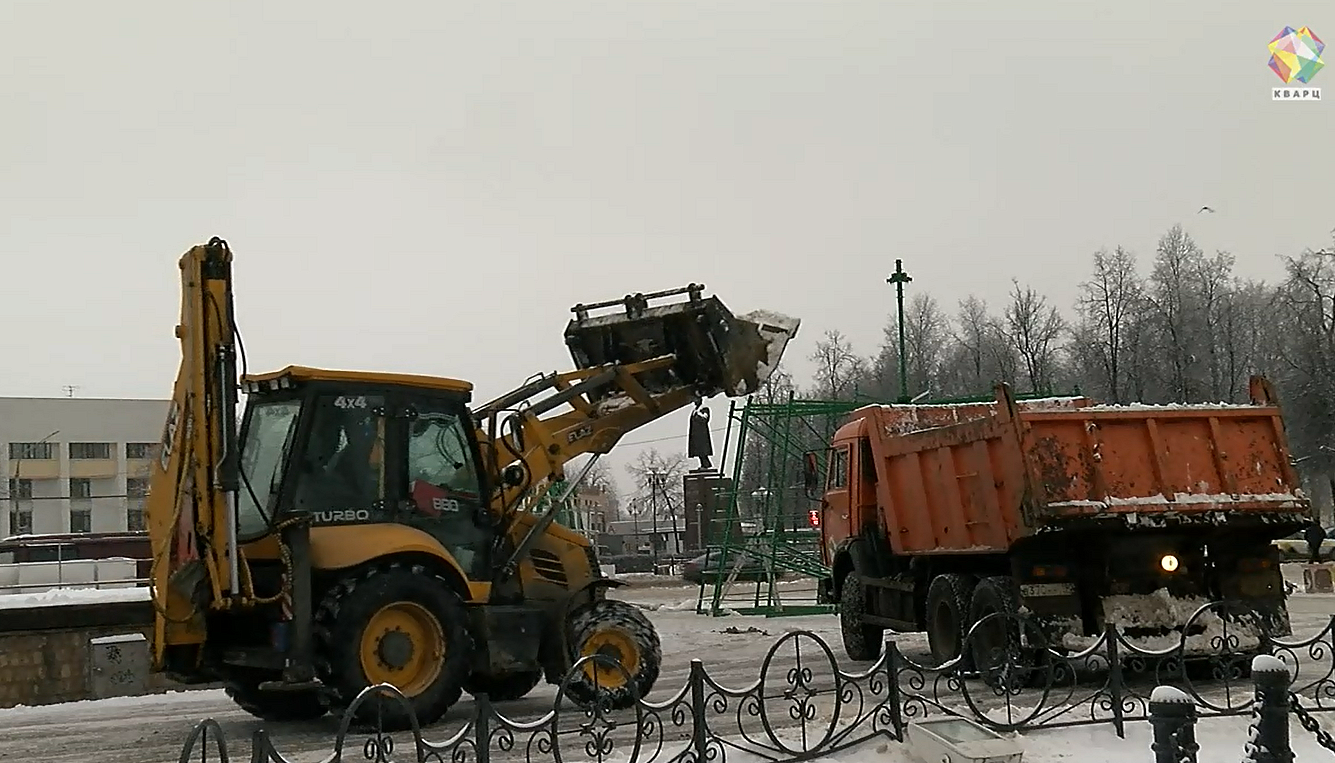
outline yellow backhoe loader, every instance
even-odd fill
[[[621,582],[603,576],[590,540],[555,521],[559,508],[596,460],[628,432],[704,397],[749,395],[766,383],[799,321],[765,311],[737,317],[700,285],[575,307],[564,337],[577,369],[537,376],[511,392],[471,410],[472,384],[445,377],[290,367],[268,374],[249,375],[233,309],[232,253],[217,237],[181,257],[180,367],[151,480],[146,516],[153,547],[154,669],[184,683],[222,682],[240,707],[267,721],[310,719],[345,708],[369,684],[392,683],[407,697],[420,724],[433,723],[468,690],[502,701],[520,698],[542,681],[560,682],[580,657],[601,652],[618,660],[626,672],[588,664],[568,684],[572,700],[621,708],[652,689],[662,651],[655,628],[639,609],[605,595]],[[578,477],[565,479],[569,460],[592,454]],[[382,708],[390,727],[409,723],[408,713]]]

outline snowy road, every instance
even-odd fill
[[[176,760],[188,731],[200,718],[213,717],[227,732],[232,760],[249,759],[249,736],[261,723],[235,708],[220,690],[208,690],[40,707],[0,710],[0,757],[16,760],[66,761],[113,760],[123,763],[163,763]],[[742,688],[757,680],[762,655],[784,632],[800,629],[813,631],[827,640],[846,671],[861,667],[845,660],[838,634],[837,619],[829,615],[778,618],[742,617],[706,618],[693,614],[696,589],[684,587],[637,587],[620,595],[648,607],[665,644],[663,670],[653,700],[672,694],[687,681],[690,659],[702,658],[712,678],[729,688]],[[294,761],[318,760],[329,753],[337,724],[332,716],[317,722],[282,726],[272,734],[277,748]],[[1303,637],[1322,629],[1335,609],[1335,596],[1299,596],[1290,599],[1296,637]],[[556,687],[542,685],[523,700],[498,706],[501,713],[518,720],[538,718],[551,707]],[[443,739],[456,731],[472,711],[473,703],[466,695],[441,724],[427,731],[428,739]],[[914,659],[926,659],[926,641],[917,634],[899,637],[902,650]],[[771,680],[782,681],[785,665],[778,664]]]

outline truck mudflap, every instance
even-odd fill
[[[626,365],[670,355],[676,357],[671,366],[643,374],[639,380],[651,394],[687,387],[695,388],[702,398],[723,392],[730,396],[744,396],[758,391],[772,375],[788,342],[796,335],[800,320],[769,311],[756,311],[737,317],[715,296],[705,297],[703,284],[691,284],[684,288],[627,296],[619,300],[576,305],[564,336],[576,366],[582,369],[613,363]],[[686,294],[687,300],[652,306],[650,301]],[[593,316],[592,311],[619,306],[621,310]]]
[[[1283,598],[1217,602],[1198,596],[1174,596],[1165,587],[1149,594],[1109,595],[1101,599],[1101,619],[1105,626],[1114,624],[1126,643],[1143,652],[1160,652],[1181,650],[1184,657],[1203,657],[1252,652],[1260,648],[1265,637],[1284,637],[1292,634]],[[1097,643],[1102,634],[1084,635],[1079,618],[1042,618],[1041,627],[1054,649],[1072,652],[1081,651]]]

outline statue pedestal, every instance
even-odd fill
[[[707,545],[723,543],[726,530],[726,518],[731,498],[731,480],[721,475],[717,469],[695,469],[683,475],[683,494],[685,506],[685,526],[683,536],[683,551],[702,551]]]

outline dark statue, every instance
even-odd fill
[[[710,413],[708,408],[703,405],[701,400],[696,400],[696,407],[691,416],[688,434],[688,457],[700,459],[699,471],[711,469],[710,457],[713,453],[712,442],[709,429],[709,423]]]

